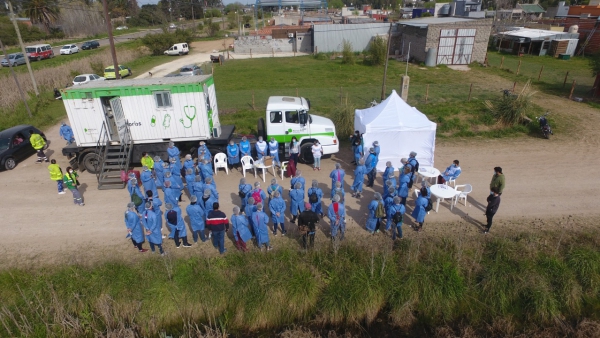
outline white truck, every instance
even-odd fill
[[[215,87],[212,75],[201,76],[134,79],[111,81],[95,81],[62,90],[62,99],[77,143],[63,148],[63,154],[70,157],[71,164],[97,174],[100,188],[123,187],[120,173],[129,169],[131,163],[139,163],[143,152],[147,152],[152,156],[158,155],[166,161],[168,142],[175,142],[182,155],[194,153],[200,139],[205,141],[211,153],[224,152],[229,141],[234,135],[235,125],[220,125]],[[309,164],[313,161],[310,147],[317,138],[323,146],[324,154],[336,153],[340,148],[332,120],[309,114],[310,104],[305,98],[274,96],[269,99],[265,119],[259,119],[257,130],[267,141],[273,135],[280,143],[280,158],[288,157],[291,137],[296,136],[301,144],[301,160]]]
[[[263,136],[267,142],[272,136],[280,143],[280,154],[283,153],[285,158],[289,157],[289,148],[292,137],[296,137],[301,146],[301,150],[299,156],[300,161],[311,164],[314,160],[312,155],[311,146],[316,139],[322,146],[324,155],[336,153],[339,151],[339,141],[336,134],[335,126],[331,120],[327,118],[315,115],[309,114],[310,106],[310,101],[302,97],[272,96],[268,99],[265,119],[259,119],[257,130],[259,136]]]

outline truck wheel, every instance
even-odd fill
[[[6,159],[5,164],[4,163],[6,171],[7,170],[11,170],[15,168],[16,166],[16,162],[13,157]]]
[[[100,157],[97,153],[93,152],[87,152],[83,157],[81,163],[84,169],[90,173],[95,174],[99,173],[101,169]]]
[[[312,148],[311,150],[312,144],[310,143],[306,143],[301,146],[299,157],[299,161],[305,164],[309,165],[314,163],[314,158],[312,154]]]
[[[257,136],[262,136],[265,141],[267,136],[265,132],[265,122],[263,118],[259,118],[257,128]]]

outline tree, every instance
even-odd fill
[[[341,9],[344,5],[343,1],[341,0],[332,0],[328,2],[328,7],[331,9],[335,8],[336,9]]]
[[[50,33],[52,25],[58,20],[60,10],[59,9],[58,4],[56,0],[27,0],[23,5],[23,9],[33,24],[41,23],[45,27],[47,32]]]

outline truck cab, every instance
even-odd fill
[[[266,109],[266,113],[264,121],[259,121],[258,134],[264,136],[267,141],[273,136],[280,144],[280,154],[285,154],[285,158],[289,157],[289,150],[291,139],[295,136],[300,144],[301,148],[299,156],[301,161],[305,163],[311,163],[314,161],[311,149],[314,141],[318,140],[322,146],[324,155],[336,153],[339,151],[339,141],[336,134],[335,126],[331,120],[327,118],[310,114],[310,101],[302,97],[276,96],[271,96],[268,101]]]

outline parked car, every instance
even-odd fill
[[[55,56],[54,55],[51,45],[47,44],[38,44],[40,45],[25,46],[27,57],[32,61],[38,61],[44,59],[49,59]]]
[[[14,53],[8,55],[8,61],[7,58],[3,58],[0,62],[0,64],[4,67],[8,67],[10,62],[10,65],[15,66],[21,65],[26,63],[25,56],[21,53]]]
[[[199,66],[195,65],[185,65],[187,66],[183,66],[180,70],[180,75],[185,76],[202,75],[203,73],[202,69]]]
[[[104,69],[104,78],[108,80],[109,79],[116,79],[116,75],[115,73],[114,66],[110,66]],[[132,75],[132,74],[131,70],[127,67],[122,65],[118,65],[119,69],[119,73],[121,77],[121,78]]]
[[[126,30],[129,28],[126,26],[119,26],[115,29],[118,30]]]
[[[0,166],[7,170],[11,170],[16,167],[17,163],[36,153],[29,140],[30,136],[29,130],[33,129],[35,133],[39,134],[47,141],[44,133],[30,125],[20,125],[1,131],[0,134]]]
[[[98,41],[86,41],[88,42],[84,42],[81,47],[82,50],[88,50],[92,49],[99,48],[100,45]]]
[[[70,44],[72,45],[64,45],[60,50],[60,54],[63,55],[69,55],[80,52],[79,51],[79,48],[74,44]]]
[[[164,55],[187,55],[189,52],[189,47],[187,43],[176,43],[167,50],[164,51]]]
[[[103,81],[106,79],[103,77],[101,77],[95,74],[83,74],[76,76],[73,81],[73,85],[79,85],[87,83],[93,81]]]
[[[169,29],[174,29],[178,27],[173,23],[172,22],[169,26]]]

